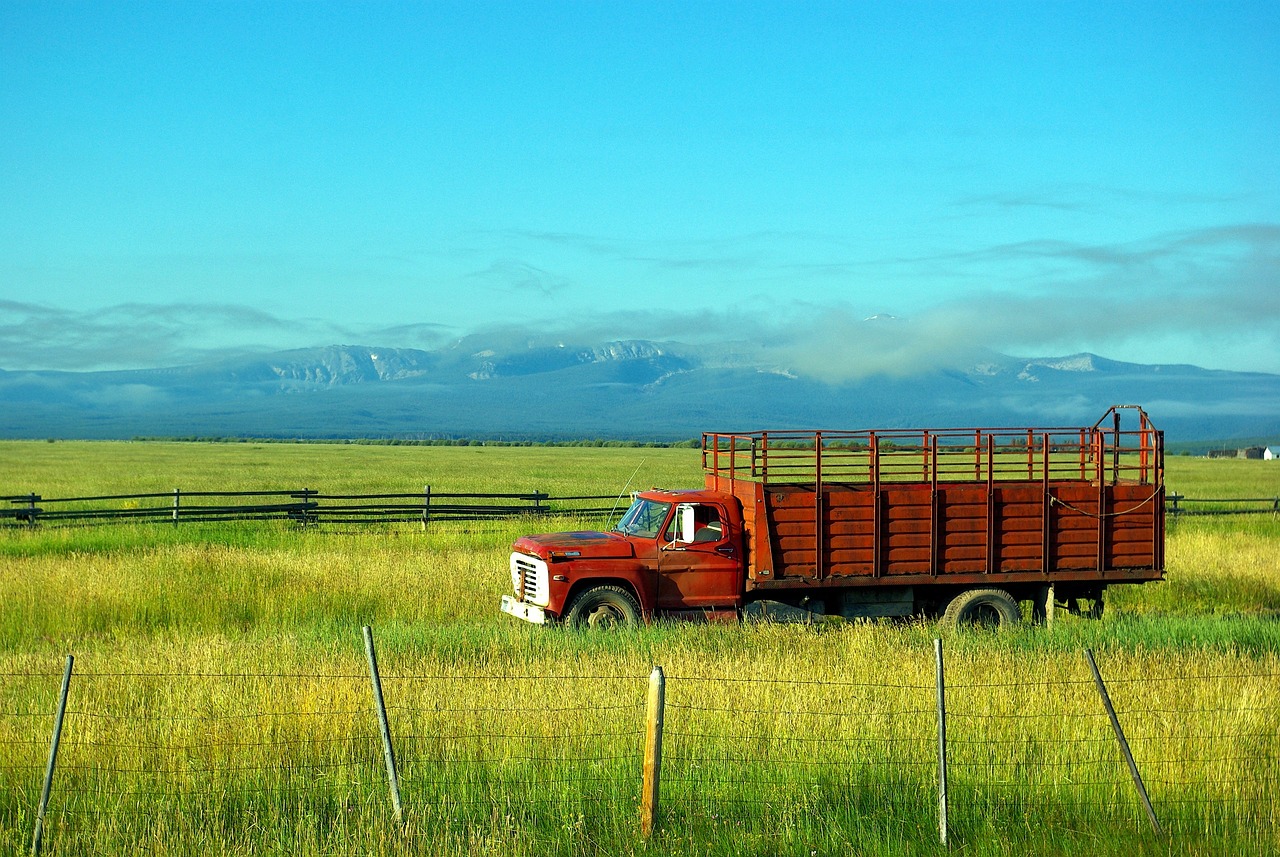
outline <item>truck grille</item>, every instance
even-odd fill
[[[543,560],[518,553],[511,553],[510,566],[513,586],[516,596],[527,603],[545,607],[549,602],[548,573],[547,565]]]

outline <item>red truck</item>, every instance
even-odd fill
[[[706,433],[702,437],[703,489],[641,491],[611,531],[529,535],[515,541],[509,563],[514,593],[502,598],[501,611],[533,623],[561,622],[572,627],[630,626],[661,616],[718,620],[758,613],[786,618],[822,614],[846,617],[941,616],[950,624],[1010,625],[1027,615],[1042,620],[1058,606],[1083,615],[1100,615],[1107,586],[1164,578],[1164,438],[1139,406],[1113,406],[1094,426],[1062,428]]]

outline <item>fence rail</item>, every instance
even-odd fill
[[[0,520],[24,525],[89,523],[118,521],[195,522],[246,520],[286,520],[302,524],[357,524],[479,520],[566,514],[599,519],[617,511],[620,504],[617,495],[578,495],[554,497],[544,492],[472,493],[435,492],[428,486],[420,493],[343,494],[327,493],[312,489],[244,491],[184,491],[102,495],[78,497],[45,497],[36,493],[0,496]],[[1280,514],[1280,497],[1204,499],[1169,493],[1166,498],[1166,511],[1173,516]]]
[[[367,628],[368,670],[316,675],[71,672],[44,672],[0,675],[0,787],[12,797],[0,805],[0,838],[12,845],[20,822],[34,828],[33,854],[44,838],[65,851],[85,850],[95,834],[118,836],[121,825],[140,838],[154,837],[154,823],[178,817],[196,839],[248,817],[259,836],[337,813],[342,823],[377,826],[407,818],[464,832],[500,825],[566,824],[585,815],[623,831],[767,824],[804,813],[824,814],[823,826],[862,824],[869,814],[937,830],[944,844],[955,829],[1030,822],[1080,811],[1097,825],[1132,829],[1146,813],[1154,836],[1233,836],[1280,847],[1280,747],[1274,673],[1109,676],[1106,683],[1087,649],[1078,677],[1047,681],[957,682],[944,678],[941,641],[935,641],[936,681],[906,677],[898,684],[665,674],[640,675],[514,675],[454,672],[426,675],[379,669]],[[1225,690],[1248,688],[1244,699]]]
[[[421,493],[335,494],[312,489],[244,491],[187,491],[177,488],[170,492],[64,497],[47,497],[34,493],[0,497],[0,519],[24,525],[87,523],[110,521],[152,521],[174,523],[243,520],[289,520],[303,525],[326,524],[421,522],[424,526],[432,521],[453,520],[467,521],[560,514],[594,517],[607,515],[619,505],[616,495],[598,495],[555,497],[543,492],[469,493],[435,492],[427,485]]]
[[[1190,498],[1172,492],[1166,496],[1166,511],[1171,515],[1185,515],[1189,516],[1212,515],[1280,514],[1280,497],[1260,498],[1235,498],[1213,499]]]

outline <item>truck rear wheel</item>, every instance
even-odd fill
[[[565,624],[573,629],[594,628],[605,630],[636,627],[640,620],[640,608],[634,597],[623,588],[611,585],[603,585],[584,590],[576,596],[565,614]]]
[[[974,589],[962,592],[950,601],[944,613],[943,622],[947,626],[959,628],[964,627],[970,628],[999,629],[1010,627],[1018,623],[1021,617],[1019,605],[1008,592],[1000,589]]]

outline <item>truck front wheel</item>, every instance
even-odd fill
[[[602,585],[582,591],[574,599],[565,614],[565,624],[574,629],[595,628],[608,630],[638,626],[640,619],[640,608],[634,597],[623,588],[611,585]]]
[[[975,589],[965,591],[953,598],[944,612],[943,621],[945,625],[958,628],[963,627],[994,629],[1000,629],[1013,626],[1020,621],[1021,615],[1018,604],[1009,593],[1000,589]]]

